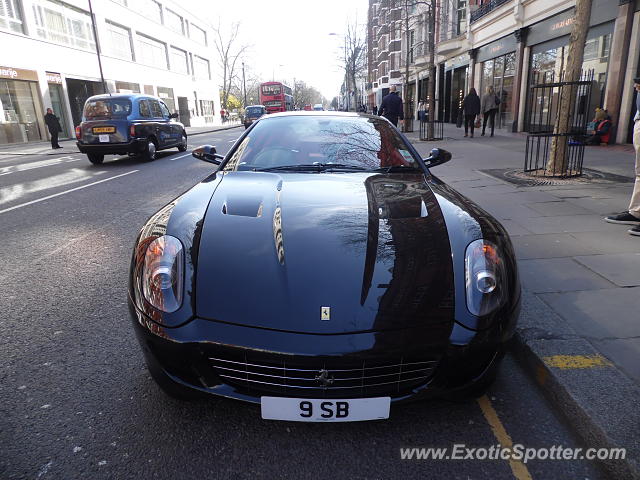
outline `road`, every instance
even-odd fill
[[[484,398],[466,403],[430,402],[393,408],[388,421],[341,424],[301,424],[261,420],[258,408],[222,398],[185,403],[168,398],[155,386],[147,371],[129,319],[126,303],[127,272],[133,243],[140,226],[156,210],[206,176],[213,166],[173,149],[159,154],[155,162],[142,163],[135,159],[110,157],[101,166],[93,166],[79,153],[24,156],[0,155],[0,217],[3,259],[0,274],[0,381],[0,479],[48,479],[327,478],[438,478],[461,479],[498,478],[553,478],[594,479],[605,478],[591,461],[535,460],[527,463],[499,460],[400,460],[400,448],[465,446],[480,449],[511,442],[529,447],[580,447],[569,428],[559,419],[517,363],[507,355],[498,381]],[[190,146],[211,142],[224,154],[242,132],[241,128],[191,137]],[[216,288],[225,288],[224,278]]]

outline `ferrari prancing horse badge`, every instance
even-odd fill
[[[330,307],[323,307],[325,306],[321,307],[321,320],[325,321],[329,321],[330,319]]]

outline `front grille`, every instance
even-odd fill
[[[255,393],[312,398],[325,398],[389,396],[401,396],[428,382],[439,362],[434,358],[403,358],[380,360],[363,360],[359,361],[329,357],[325,359],[297,357],[282,357],[278,359],[250,358],[246,353],[230,356],[217,354],[208,358],[216,373],[226,384]]]

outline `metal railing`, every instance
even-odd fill
[[[488,2],[483,3],[480,7],[470,14],[470,22],[472,23],[476,21],[496,8],[512,0],[491,0]]]
[[[420,140],[425,141],[443,140],[444,136],[443,133],[444,127],[443,129],[444,122],[441,120],[434,120],[434,128],[433,137],[429,138],[427,134],[428,124],[428,113],[420,121],[420,127],[419,136]]]

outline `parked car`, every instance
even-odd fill
[[[313,110],[316,111],[323,111],[324,109],[323,105],[321,104],[314,104],[313,106]]]
[[[388,418],[391,403],[435,397],[464,397],[480,395],[494,379],[507,342],[512,337],[519,312],[521,295],[514,251],[507,232],[494,218],[430,173],[432,168],[451,159],[451,153],[435,148],[424,160],[406,138],[384,118],[364,114],[297,111],[264,116],[238,139],[224,158],[212,145],[195,148],[192,156],[215,164],[209,177],[158,211],[141,229],[132,256],[127,304],[152,377],[170,395],[185,399],[197,394],[211,394],[261,404],[262,418],[295,421],[350,421]]]
[[[243,124],[244,122],[245,130],[256,120],[266,113],[266,108],[262,105],[254,105],[250,106],[246,106],[245,113]]]
[[[155,159],[157,151],[175,147],[180,151],[187,151],[187,135],[183,124],[176,121],[178,113],[171,113],[166,105],[161,99],[147,95],[133,94],[119,94],[117,95],[99,95],[91,97],[85,102],[81,124],[76,127],[77,146],[80,152],[87,154],[89,161],[94,164],[102,163],[105,155],[113,154],[118,155],[137,155],[150,162]]]

